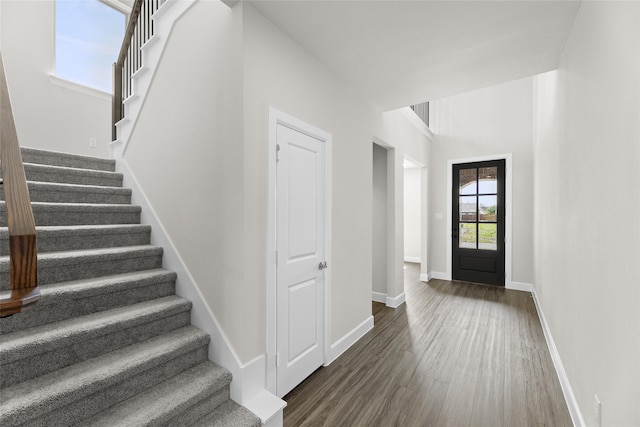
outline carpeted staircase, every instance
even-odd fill
[[[175,274],[162,268],[162,248],[150,245],[151,227],[140,224],[140,207],[130,205],[131,191],[122,187],[122,175],[115,172],[115,161],[22,148],[22,152],[38,233],[38,275],[42,299],[33,310],[0,319],[0,426],[19,426],[260,426],[260,419],[228,398],[231,373],[208,360],[209,335],[190,325],[191,302],[174,295]],[[8,238],[5,207],[3,200],[0,204],[0,289],[5,293],[9,288]]]

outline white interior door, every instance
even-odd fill
[[[283,397],[324,363],[324,266],[320,264],[325,262],[325,147],[324,142],[279,124],[277,128],[278,159],[276,177],[276,207],[277,280],[277,329],[276,380],[277,396]]]

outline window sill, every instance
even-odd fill
[[[63,88],[68,89],[98,98],[110,101],[112,100],[112,94],[96,89],[73,82],[68,80],[63,79],[52,74],[49,74],[49,79],[52,84]]]

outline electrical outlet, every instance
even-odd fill
[[[97,147],[97,142],[96,138],[90,138],[89,141],[89,146],[93,148]]]
[[[601,426],[602,409],[601,402],[596,394],[594,397],[594,412],[596,423],[597,426]]]

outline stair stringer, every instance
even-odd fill
[[[233,377],[230,387],[231,399],[249,409],[259,417],[265,426],[282,426],[282,412],[287,403],[266,390],[266,356],[262,354],[246,364],[241,362],[210,307],[206,302],[197,284],[165,229],[135,176],[124,159],[116,159],[116,171],[123,174],[123,186],[132,190],[131,203],[142,207],[140,223],[152,226],[151,244],[163,247],[163,268],[176,273],[175,294],[192,302],[191,323],[209,334],[211,338],[209,345],[209,359],[230,371]]]
[[[109,144],[110,157],[116,159],[122,159],[125,152],[140,112],[143,106],[150,87],[175,23],[197,0],[165,0],[152,17],[154,24],[154,35],[141,47],[142,53],[142,67],[132,76],[132,83],[133,91],[131,96],[124,100],[125,108],[125,114],[123,119],[116,123],[117,138]]]

